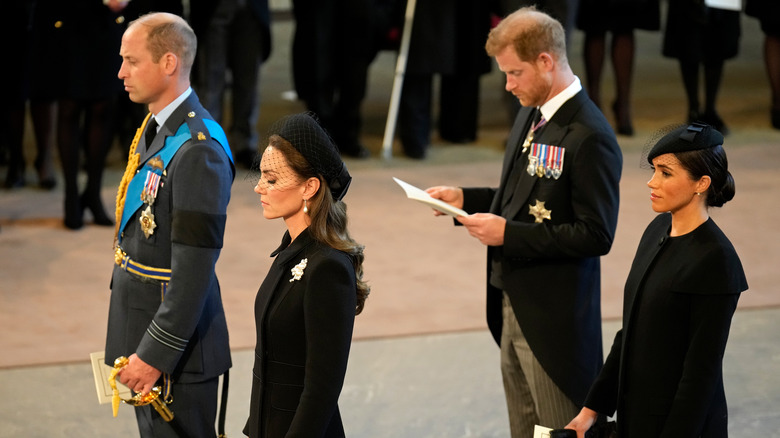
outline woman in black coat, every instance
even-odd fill
[[[566,428],[576,429],[580,438],[592,426],[599,414],[610,416],[617,410],[618,435],[622,438],[653,437],[727,437],[727,410],[722,373],[722,361],[732,319],[740,294],[748,288],[739,257],[728,239],[708,215],[709,206],[719,207],[734,197],[734,182],[728,170],[722,135],[709,125],[695,124],[673,130],[659,141],[647,155],[655,172],[648,183],[653,211],[660,213],[650,224],[642,237],[625,286],[623,317],[623,327],[617,334],[602,371],[591,388],[581,412]]]
[[[656,31],[660,29],[660,0],[581,0],[578,8],[577,27],[585,32],[583,50],[587,91],[592,100],[606,113],[601,101],[601,82],[604,62],[607,55],[607,33],[611,33],[610,54],[614,76],[615,98],[611,106],[616,121],[616,133],[624,135],[633,135],[634,131],[631,114],[631,92],[635,54],[635,30]]]
[[[107,3],[91,0],[77,0],[65,2],[54,0],[37,0],[33,18],[34,37],[31,81],[33,85],[31,92],[35,99],[52,97],[57,99],[57,144],[64,182],[64,225],[70,229],[80,229],[84,224],[84,210],[89,209],[96,225],[113,226],[113,221],[104,209],[101,193],[103,176],[107,155],[113,139],[117,95],[123,90],[123,83],[117,76],[122,60],[118,55],[124,26],[121,10],[127,3],[111,2]],[[82,167],[82,149],[85,153],[86,183],[84,189],[79,188],[79,174]],[[57,80],[52,80],[51,74],[53,67],[57,72]]]
[[[255,190],[261,197],[264,218],[283,218],[288,229],[279,248],[271,254],[275,259],[258,293],[255,304],[257,340],[249,418],[243,432],[250,437],[344,437],[344,431],[337,404],[346,371],[355,315],[361,312],[370,288],[362,279],[363,246],[351,239],[347,230],[346,206],[341,200],[347,191],[351,178],[335,146],[323,129],[309,112],[286,117],[271,128],[268,147],[263,152],[259,167],[260,177]]]
[[[739,40],[741,32],[739,11],[709,7],[704,0],[675,0],[668,2],[667,17],[663,39],[662,53],[665,57],[677,59],[679,64],[688,105],[688,122],[701,121],[711,125],[726,136],[729,131],[715,108],[722,78],[725,61],[735,57],[739,50]],[[700,108],[699,89],[699,79],[703,72],[704,80],[704,108]]]

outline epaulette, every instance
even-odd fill
[[[190,111],[185,119],[191,134],[193,141],[200,142],[207,142],[211,140],[211,136],[210,132],[205,123],[203,118],[198,115],[193,111]]]

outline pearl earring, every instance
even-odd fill
[[[308,212],[307,200],[304,200],[304,205],[303,212],[307,214]]]

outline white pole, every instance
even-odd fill
[[[416,4],[416,0],[407,0],[405,15],[405,21],[400,46],[399,56],[397,60],[392,92],[382,147],[382,157],[389,160],[392,156],[392,148],[395,131],[395,127],[397,120],[398,107],[400,99],[407,62],[411,34]]]

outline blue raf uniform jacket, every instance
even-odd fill
[[[193,92],[172,114],[148,146],[142,138],[138,146],[140,157],[138,171],[147,172],[145,164],[159,156],[167,137],[174,135],[185,122],[192,133],[166,165],[151,209],[156,227],[147,238],[139,219],[148,204],[144,205],[131,215],[121,233],[120,245],[127,258],[146,266],[171,270],[169,283],[147,278],[128,271],[123,264],[115,265],[112,278],[106,347],[106,363],[112,365],[115,358],[136,353],[146,363],[170,375],[174,381],[183,383],[203,381],[223,374],[231,365],[227,327],[215,267],[223,242],[227,207],[235,171],[227,145],[222,145],[212,137],[204,121],[211,118]]]

